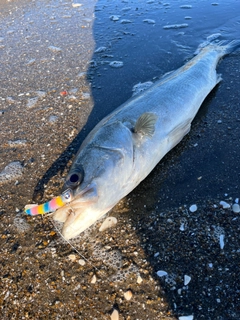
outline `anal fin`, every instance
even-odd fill
[[[151,137],[152,137],[155,131],[155,126],[157,119],[158,118],[156,114],[152,113],[146,113],[148,112],[144,113],[138,118],[133,131],[135,132],[133,133],[144,135]]]

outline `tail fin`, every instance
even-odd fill
[[[214,34],[207,37],[207,40],[200,44],[198,48],[195,53],[196,54],[200,53],[204,48],[209,47],[207,48],[211,47],[218,51],[220,54],[220,56],[224,56],[229,54],[237,50],[240,46],[240,40],[236,40],[228,41],[227,40],[217,41],[216,39],[220,37],[222,35],[220,34]]]
[[[221,50],[222,48],[223,54],[223,55],[227,55],[235,51],[239,48],[240,48],[240,40],[233,40],[229,42],[227,41],[221,41],[215,45],[220,46]]]

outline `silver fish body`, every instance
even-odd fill
[[[84,141],[77,154],[66,180],[64,189],[71,188],[73,193],[73,200],[54,213],[53,219],[64,222],[63,231],[64,237],[68,239],[77,236],[112,208],[125,196],[135,188],[152,170],[168,151],[181,141],[184,136],[190,131],[191,123],[205,98],[222,78],[216,73],[216,67],[220,58],[234,50],[239,45],[239,41],[233,41],[228,44],[210,44],[202,49],[195,57],[179,69],[165,76],[140,95],[133,97],[100,122],[90,133]]]

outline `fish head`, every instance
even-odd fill
[[[67,239],[70,239],[78,235],[89,227],[102,216],[106,213],[124,196],[123,192],[122,183],[126,174],[127,170],[122,170],[126,159],[120,150],[103,148],[92,148],[89,152],[85,152],[85,154],[76,157],[76,159],[66,178],[63,190],[64,193],[69,188],[72,193],[71,201],[55,211],[53,215],[53,219],[64,223],[62,231],[63,236]]]

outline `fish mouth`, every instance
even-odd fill
[[[89,203],[86,202],[80,206],[78,202],[74,201],[70,204],[66,205],[55,212],[53,216],[53,219],[64,223],[62,230],[62,234],[64,238],[68,240],[77,236],[88,228],[98,220],[106,211],[102,211],[92,207]]]
[[[97,187],[95,183],[91,183],[80,190],[79,188],[75,192],[73,200],[55,211],[53,215],[53,219],[60,222],[64,223],[62,231],[62,235],[67,239],[70,239],[78,235],[94,223],[100,216],[106,212],[98,209],[98,202]]]

